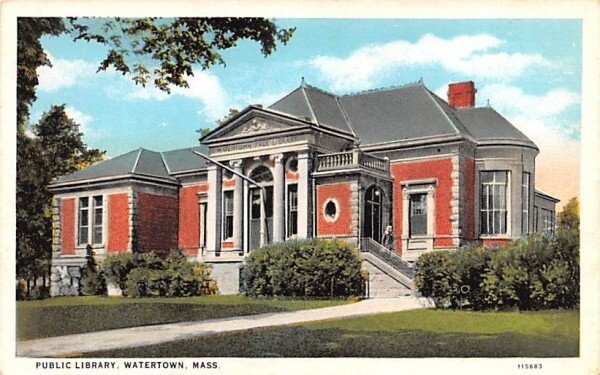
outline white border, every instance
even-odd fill
[[[220,369],[211,373],[253,373],[343,373],[348,374],[413,372],[418,373],[524,373],[517,370],[517,363],[544,363],[544,369],[535,373],[564,374],[599,373],[600,303],[598,296],[600,281],[600,259],[597,249],[600,215],[600,205],[597,197],[600,190],[600,175],[598,169],[598,145],[600,141],[600,119],[598,115],[600,87],[598,76],[598,54],[600,4],[595,0],[561,1],[537,0],[515,1],[498,0],[494,2],[461,0],[449,2],[435,1],[370,1],[348,0],[342,3],[338,1],[286,1],[265,0],[249,4],[244,0],[204,1],[200,7],[197,2],[146,0],[142,6],[136,1],[95,0],[91,1],[53,1],[51,6],[44,0],[6,0],[1,5],[0,18],[2,58],[0,84],[2,88],[2,106],[0,126],[0,163],[2,170],[0,193],[0,224],[1,238],[6,245],[0,253],[0,263],[3,271],[0,280],[0,314],[2,320],[1,333],[0,373],[36,374],[34,360],[14,357],[14,298],[15,154],[15,69],[16,64],[15,47],[16,16],[69,16],[91,15],[98,16],[203,15],[207,16],[232,15],[280,17],[435,18],[528,18],[583,19],[583,29],[582,154],[581,195],[584,201],[581,207],[582,248],[581,267],[582,274],[581,333],[580,359],[540,359],[530,360],[522,358],[498,359],[472,358],[467,360],[447,358],[407,359],[219,359]],[[55,371],[55,373],[81,373],[77,370]],[[145,373],[144,369],[127,373]],[[93,374],[106,371],[88,371]]]

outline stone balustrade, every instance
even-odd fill
[[[390,165],[388,159],[380,158],[366,153],[358,149],[347,151],[320,155],[317,156],[316,171],[318,172],[354,168],[360,168],[360,167],[388,174],[390,173]]]

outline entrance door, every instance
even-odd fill
[[[260,246],[261,220],[261,190],[257,188],[250,190],[250,226],[249,224],[250,250],[252,251],[256,249]]]
[[[381,227],[382,211],[381,207],[382,201],[382,195],[381,190],[374,186],[373,186],[366,190],[365,203],[365,208],[363,232],[363,236],[372,238],[375,242],[381,243]]]
[[[409,233],[411,237],[415,236],[426,235],[427,233],[427,193],[419,193],[410,195],[409,220]]]
[[[260,247],[261,245],[271,243],[273,227],[273,186],[268,186],[263,189],[256,188],[250,189],[250,219],[249,232],[250,252]]]

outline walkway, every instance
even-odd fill
[[[81,353],[130,347],[151,345],[209,335],[264,327],[285,325],[374,314],[379,313],[394,312],[422,308],[430,306],[426,299],[408,296],[397,298],[391,298],[371,299],[345,305],[300,311],[277,313],[271,313],[222,319],[178,323],[127,328],[48,338],[17,342],[17,356],[24,357],[57,357],[72,356]]]

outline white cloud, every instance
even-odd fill
[[[194,76],[187,79],[189,86],[188,88],[182,88],[178,87],[172,88],[170,95],[160,90],[151,84],[144,86],[136,85],[132,91],[126,95],[126,99],[133,100],[157,100],[162,101],[167,99],[171,96],[179,96],[198,100],[202,103],[204,107],[202,111],[208,118],[214,120],[219,118],[226,114],[230,104],[227,93],[222,86],[218,77],[208,72],[201,71],[194,73]]]
[[[91,126],[91,122],[93,121],[93,117],[78,110],[73,107],[65,107],[65,111],[67,115],[80,125],[79,131],[83,134],[85,138],[90,139],[104,138],[107,134],[105,129],[97,129]]]
[[[87,61],[79,59],[73,60],[68,60],[56,58],[46,51],[48,57],[53,66],[42,66],[37,69],[39,83],[38,90],[45,92],[53,92],[63,88],[70,87],[87,83],[91,79],[95,77],[97,68],[97,64]],[[115,72],[107,71],[110,74]]]
[[[552,89],[543,95],[533,95],[525,93],[521,88],[502,84],[488,84],[479,89],[477,94],[479,99],[485,100],[489,99],[491,105],[502,113],[509,116],[524,116],[530,119],[546,119],[555,117],[564,112],[567,108],[580,102],[580,95],[563,88]]]
[[[72,107],[66,107],[65,110],[66,114],[76,122],[82,126],[86,126],[93,120],[92,116],[84,113]]]
[[[333,90],[357,90],[371,87],[373,79],[382,72],[396,68],[405,67],[414,67],[428,65],[439,65],[448,71],[467,75],[473,79],[482,78],[497,80],[509,80],[518,76],[529,67],[537,65],[549,66],[551,64],[539,54],[506,53],[502,52],[488,53],[488,50],[498,48],[504,41],[487,34],[470,36],[466,35],[456,37],[452,39],[445,39],[429,34],[420,38],[416,43],[400,40],[382,44],[369,45],[358,49],[346,58],[341,58],[329,56],[318,56],[309,61],[309,65],[319,70],[323,79],[329,82]]]

